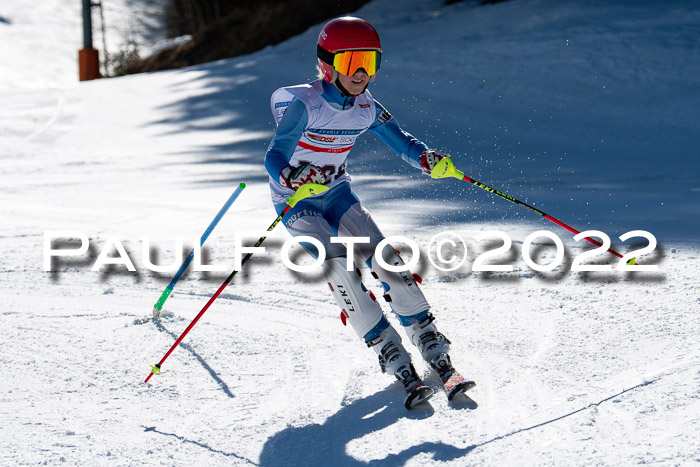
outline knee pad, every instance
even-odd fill
[[[430,307],[426,300],[415,279],[409,271],[394,272],[385,270],[377,263],[375,255],[367,261],[373,276],[381,282],[384,289],[384,298],[389,304],[391,308],[399,317],[404,316],[409,317],[430,309]],[[397,253],[393,248],[385,248],[385,252],[382,256],[387,264],[397,266],[405,264]]]
[[[378,325],[384,317],[382,311],[373,294],[366,289],[362,283],[357,271],[346,271],[346,257],[340,257],[327,259],[323,264],[323,268],[326,279],[333,294],[342,310],[341,315],[344,324],[349,323],[360,338],[364,338],[367,333]]]
[[[442,333],[438,332],[434,323],[435,317],[428,311],[418,314],[410,318],[401,318],[401,322],[410,341],[417,347],[425,361],[430,363],[432,359],[441,353],[448,354],[450,342]]]
[[[394,328],[387,323],[387,327],[373,339],[366,339],[367,346],[373,349],[377,355],[382,372],[392,375],[396,375],[396,372],[402,367],[411,365],[411,360],[410,356],[403,346],[401,338]]]

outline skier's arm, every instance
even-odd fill
[[[421,169],[420,157],[424,152],[428,151],[428,147],[422,142],[410,134],[402,130],[394,117],[380,104],[375,99],[376,109],[376,116],[373,124],[369,128],[378,138],[386,144],[405,161],[415,168]]]
[[[301,137],[304,129],[308,121],[308,115],[305,104],[301,100],[295,99],[287,108],[278,126],[274,137],[268,148],[265,158],[265,166],[268,172],[273,179],[277,181],[282,170],[288,167],[295,148]]]

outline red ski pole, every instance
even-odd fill
[[[153,375],[161,373],[161,366],[169,356],[181,342],[198,321],[211,305],[234,278],[238,271],[234,270],[209,300],[202,309],[187,327],[159,362],[155,365],[151,365],[151,372],[144,381],[148,382]],[[287,205],[268,228],[267,231],[272,231],[292,207],[304,198],[322,193],[329,188],[322,185],[307,183],[298,189],[295,194],[288,199]],[[241,269],[253,254],[248,252],[241,262]],[[254,246],[259,247],[265,240],[267,236],[261,236]]]
[[[524,207],[538,214],[548,220],[577,235],[581,232],[559,220],[528,204],[484,184],[467,176],[462,172],[456,169],[450,158],[442,158],[434,167],[431,172],[431,177],[436,179],[452,177],[469,182],[476,186],[507,200]],[[603,245],[596,240],[589,237],[585,237],[586,240],[600,247]],[[621,259],[624,256],[609,247],[608,251]],[[635,264],[635,257],[628,262],[629,265]]]

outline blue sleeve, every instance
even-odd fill
[[[308,122],[308,115],[305,104],[300,99],[295,99],[287,108],[277,128],[275,135],[268,148],[265,158],[265,167],[274,180],[277,180],[282,169],[288,166],[294,151]]]
[[[414,167],[420,168],[419,156],[429,148],[425,144],[410,134],[402,130],[394,117],[380,104],[375,99],[376,111],[377,111],[375,120],[369,129],[382,141],[386,144],[394,151],[405,161]]]

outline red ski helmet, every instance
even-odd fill
[[[319,35],[317,47],[318,64],[323,73],[325,81],[331,83],[337,80],[339,64],[336,54],[346,51],[373,51],[378,52],[369,57],[362,57],[367,65],[361,65],[371,77],[372,82],[376,77],[376,72],[379,68],[382,49],[378,33],[370,23],[359,18],[349,16],[345,16],[330,21],[324,26]],[[348,67],[345,71],[351,75],[360,67],[355,64],[356,60],[345,60]],[[351,61],[356,68],[349,69]],[[337,65],[334,67],[334,60]]]

